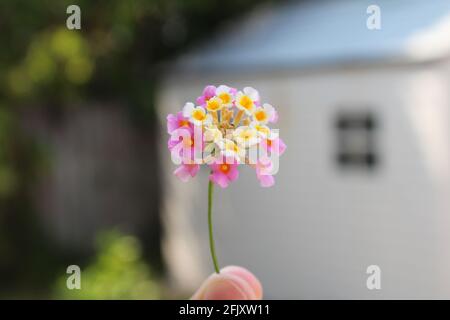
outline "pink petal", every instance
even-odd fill
[[[227,175],[229,180],[231,181],[231,182],[236,180],[239,176],[239,172],[237,168],[237,165],[233,165],[235,166],[231,166],[230,170]]]
[[[173,148],[180,143],[181,143],[180,141],[176,141],[176,140],[169,139],[168,142],[168,148],[171,152]]]
[[[282,155],[285,151],[287,147],[281,138],[278,138],[279,154],[280,155]]]
[[[215,96],[216,92],[216,87],[212,85],[209,85],[205,87],[201,96],[199,96],[196,100],[196,102],[198,105],[205,106],[206,102],[206,101]]]
[[[263,187],[270,187],[274,185],[275,181],[274,177],[271,175],[257,175],[259,182],[260,180],[260,185]]]
[[[181,164],[174,172],[174,173],[178,178],[184,182],[187,182],[191,177],[195,177],[195,176],[198,172],[200,168],[201,167],[197,164]]]
[[[178,120],[176,116],[172,114],[169,114],[167,117],[167,132],[170,134],[175,130],[178,128]]]
[[[181,165],[174,171],[174,175],[176,175],[181,181],[186,182],[191,178],[191,176],[188,170],[185,165]]]
[[[206,100],[204,96],[199,96],[196,100],[197,105],[205,106],[206,102]]]
[[[219,164],[215,162],[209,165],[212,171],[214,171],[214,172],[219,170]]]
[[[283,141],[279,138],[273,139],[271,145],[269,149],[271,153],[273,153],[277,155],[282,155],[284,152],[286,148],[286,146]]]
[[[170,114],[167,117],[167,131],[170,135],[171,134],[176,130],[180,128],[180,122],[184,120],[188,120],[188,119],[184,117],[182,112],[178,112],[176,115]],[[182,128],[190,131],[192,131],[191,123],[190,125],[189,123],[189,127],[184,127]]]
[[[216,184],[223,188],[225,188],[228,186],[229,182],[226,176],[220,172],[216,172],[218,171],[214,172],[210,175],[210,180]]]
[[[269,120],[271,123],[276,123],[278,120],[278,112],[276,111],[275,110],[272,116]]]
[[[200,165],[196,164],[192,165],[186,165],[189,166],[189,172],[192,177],[195,177],[198,172],[200,168]]]
[[[206,100],[208,100],[214,96],[215,96],[216,92],[216,87],[212,85],[209,85],[204,88],[203,95],[204,96]]]

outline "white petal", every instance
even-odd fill
[[[216,90],[216,95],[218,95],[222,93],[229,93],[230,89],[228,86],[224,85],[220,85]]]
[[[198,110],[204,112],[202,113],[206,113],[206,112],[205,108],[201,106],[196,106],[198,107],[194,107],[193,110]]]
[[[251,87],[245,87],[243,90],[245,94],[249,96],[253,101],[259,101],[259,94],[257,90]]]
[[[267,116],[269,120],[273,115],[275,111],[274,107],[271,105],[267,103],[266,102],[263,106],[263,108],[265,111],[267,115]]]
[[[242,97],[244,94],[243,92],[239,91],[236,96],[236,105],[237,103],[240,107],[240,101]]]
[[[184,106],[182,112],[183,112],[183,116],[186,117],[190,117],[192,113],[195,108],[193,103],[189,102],[187,102]]]

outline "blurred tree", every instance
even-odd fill
[[[110,0],[91,1],[87,0],[5,0],[0,3],[0,40],[4,49],[0,53],[0,99],[15,105],[31,104],[38,105],[55,105],[60,108],[77,98],[89,98],[123,99],[132,103],[132,112],[147,120],[151,120],[152,110],[152,90],[162,71],[157,63],[169,60],[199,39],[208,35],[224,20],[245,12],[259,0],[232,0],[228,1],[208,0],[134,0],[130,1]],[[69,31],[65,25],[67,16],[66,7],[74,3],[81,8],[82,20],[82,29],[78,31]]]

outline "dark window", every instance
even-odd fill
[[[356,111],[352,112],[346,111],[338,114],[335,126],[337,134],[337,148],[336,161],[340,167],[351,168],[373,169],[377,166],[380,160],[376,149],[376,143],[378,124],[373,114],[369,112]]]

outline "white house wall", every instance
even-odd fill
[[[275,187],[267,189],[260,188],[253,171],[248,168],[241,169],[240,179],[225,190],[215,188],[214,219],[218,256],[221,265],[237,264],[250,268],[263,282],[266,298],[450,298],[450,253],[447,249],[450,238],[449,203],[450,168],[449,77],[438,64],[392,68],[343,69],[315,72],[296,72],[237,76],[221,75],[167,81],[159,101],[161,118],[180,109],[186,101],[195,99],[207,83],[226,84],[238,87],[250,85],[260,90],[263,99],[278,107],[280,118],[278,128],[288,147],[281,159]],[[162,155],[166,180],[164,207],[168,229],[165,249],[175,284],[186,289],[195,287],[204,276],[212,271],[207,238],[206,211],[207,170],[185,185],[171,175],[174,168],[167,151],[163,150]],[[339,110],[373,110],[379,121],[378,141],[380,164],[373,172],[340,170],[335,161],[336,139],[334,121]],[[382,269],[382,289],[370,291],[366,286],[366,268],[374,263]],[[161,144],[164,150],[167,136],[163,135]]]

